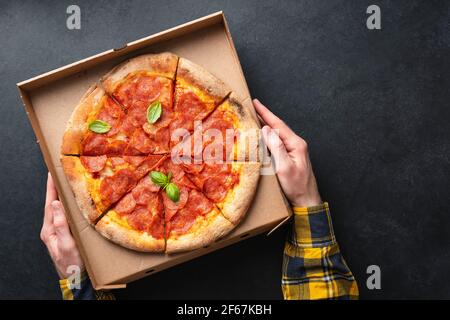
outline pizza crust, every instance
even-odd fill
[[[90,224],[94,224],[99,217],[101,216],[102,212],[99,212],[96,208],[95,203],[89,192],[89,187],[88,182],[85,176],[85,172],[84,168],[81,163],[79,158],[75,156],[61,156],[61,163],[67,179],[70,185],[76,201],[81,212],[86,219]]]
[[[221,203],[217,204],[225,218],[235,225],[237,225],[244,217],[255,195],[260,175],[261,162],[246,162],[240,163],[234,162],[232,164],[233,170],[240,170],[239,183],[230,190],[225,198]]]
[[[132,58],[120,64],[114,68],[102,78],[101,82],[104,89],[109,93],[113,93],[120,81],[126,78],[128,74],[140,71],[148,72],[157,76],[165,77],[174,80],[178,62],[178,56],[169,52],[165,52],[158,54],[147,54]]]
[[[165,248],[165,239],[157,239],[146,233],[135,230],[128,226],[127,222],[120,218],[118,214],[114,211],[110,211],[95,225],[95,229],[106,238],[124,247],[135,250],[145,252],[164,252]]]
[[[209,72],[202,67],[185,58],[180,58],[179,61],[177,71],[177,81],[179,78],[199,88],[203,91],[209,94],[214,100],[216,105],[220,104],[227,96],[232,90],[221,80],[217,78]]]
[[[187,233],[179,236],[176,238],[168,238],[166,245],[166,252],[170,254],[173,253],[197,249],[206,246],[228,234],[228,233],[236,227],[222,216],[219,211],[215,209],[204,217],[198,217],[197,220]]]
[[[235,146],[234,151],[234,161],[259,161],[259,137],[260,139],[259,127],[248,109],[241,104],[239,99],[236,94],[232,92],[224,104],[224,106],[228,107],[232,113],[236,116],[238,123],[237,128],[240,132],[241,138]],[[247,138],[244,139],[245,135]]]
[[[102,106],[101,100],[105,95],[105,91],[96,85],[92,85],[88,90],[75,108],[67,124],[61,148],[61,154],[66,155],[80,155],[82,150],[81,144],[88,130],[87,121],[90,114],[97,113]]]

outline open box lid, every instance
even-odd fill
[[[291,214],[290,207],[283,194],[269,162],[265,164],[255,197],[246,217],[229,235],[207,247],[188,252],[170,255],[142,253],[123,248],[105,239],[92,228],[83,217],[76,203],[59,161],[61,141],[67,121],[84,92],[104,74],[123,60],[143,53],[169,51],[198,63],[229,85],[240,98],[244,106],[250,109],[256,118],[249,92],[242,70],[223,12],[218,12],[139,40],[131,42],[118,49],[112,49],[49,72],[17,84],[27,113],[36,135],[46,163],[54,179],[60,198],[64,205],[69,223],[95,289],[123,288],[129,282],[237,242],[244,238],[274,229],[288,219]]]

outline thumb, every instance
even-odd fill
[[[59,241],[63,243],[68,242],[70,242],[72,238],[70,230],[64,213],[63,208],[60,201],[54,201],[50,204],[52,205],[53,213],[53,223],[56,235]]]
[[[263,137],[265,142],[271,153],[275,163],[276,172],[278,172],[280,168],[287,165],[291,160],[283,143],[276,131],[265,125],[262,130]]]

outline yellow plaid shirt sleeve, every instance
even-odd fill
[[[291,300],[334,299],[357,299],[359,295],[357,283],[340,252],[333,230],[328,203],[317,206],[305,208],[293,207],[294,215],[294,221],[286,242],[284,252],[282,275],[282,289],[284,298]]]
[[[67,279],[63,279],[59,280],[59,283],[62,294],[62,298],[65,300],[115,300],[114,296],[111,292],[107,291],[97,291],[93,289],[91,282],[86,272],[83,272],[80,278],[80,283],[74,283]]]

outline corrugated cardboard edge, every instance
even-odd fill
[[[29,96],[28,91],[68,76],[81,72],[111,59],[118,58],[136,50],[144,48],[154,43],[167,41],[209,26],[222,23],[225,29],[227,35],[227,39],[237,64],[247,92],[249,93],[248,87],[231,35],[228,24],[222,11],[218,11],[209,15],[193,20],[158,33],[131,42],[119,48],[111,49],[53,70],[18,83],[17,86],[27,114],[35,134],[46,164],[51,174],[56,177],[56,172],[45,143],[39,143],[44,141],[43,135],[35,114]],[[90,276],[93,287],[97,290],[107,290],[127,287],[125,283],[119,283],[104,285],[99,285],[96,281],[88,261],[85,261],[87,271]],[[215,250],[239,241],[243,237],[252,236],[263,233],[269,226],[265,225],[253,231],[251,235],[247,234],[232,240],[227,240],[214,246]],[[204,250],[213,251],[213,248],[203,248],[191,256],[185,257],[167,264],[158,270],[158,272],[170,267],[175,264],[193,259],[204,254]],[[283,196],[290,216],[280,222],[266,234],[269,235],[288,220],[293,213],[283,193]],[[55,185],[63,204],[67,202],[63,194],[59,181],[56,178]],[[253,108],[250,110],[254,118],[259,122],[255,111]],[[74,235],[76,243],[80,243],[79,234],[75,233]],[[70,227],[73,225],[70,215],[66,215]],[[82,246],[79,246],[82,256],[86,256]],[[250,95],[241,98],[245,100],[251,99]]]

